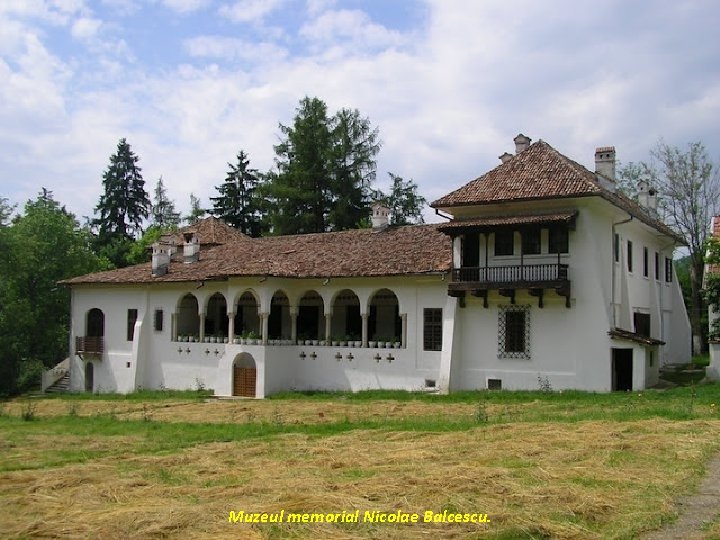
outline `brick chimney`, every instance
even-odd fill
[[[498,156],[502,163],[505,163],[510,160],[513,156],[513,155],[507,152],[506,152],[499,156]]]
[[[646,176],[642,176],[638,182],[638,203],[644,208],[652,212],[655,212],[657,208],[657,193],[656,189],[650,186],[650,183]]]
[[[513,140],[515,144],[516,150],[516,155],[528,148],[531,142],[531,138],[528,137],[520,133]]]
[[[595,163],[596,167],[595,172],[603,176],[610,181],[615,182],[615,146],[609,146],[607,147],[598,147],[595,151]]]
[[[389,223],[389,217],[390,209],[386,206],[379,202],[375,202],[372,206],[372,226],[374,231],[379,231],[384,229],[388,227]]]

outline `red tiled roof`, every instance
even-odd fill
[[[561,154],[547,143],[541,140],[531,145],[525,150],[478,178],[432,203],[432,207],[449,207],[482,204],[511,200],[528,200],[542,198],[571,197],[598,194],[602,191],[595,178],[595,174]]]
[[[469,229],[480,230],[484,228],[492,228],[505,226],[528,225],[538,225],[554,223],[569,222],[576,218],[577,212],[566,212],[564,213],[523,215],[513,216],[495,216],[476,218],[454,220],[439,226],[438,229],[443,232],[459,232],[465,229]]]
[[[560,153],[547,143],[540,140],[485,174],[431,203],[432,208],[447,208],[484,205],[501,202],[572,198],[590,196],[602,197],[641,221],[670,237],[681,244],[685,243],[684,239],[667,226],[637,204],[619,192],[612,192],[601,185],[595,173]]]
[[[201,246],[212,245],[218,245],[241,240],[251,240],[248,236],[214,216],[210,216],[190,225],[180,228],[174,236],[177,245],[182,245],[184,242],[183,233],[196,233]]]
[[[417,225],[415,226],[392,227],[376,232],[369,228],[341,232],[258,238],[231,242],[208,249],[201,249],[200,260],[194,263],[171,261],[167,274],[160,277],[152,277],[150,263],[77,277],[63,282],[70,285],[96,283],[140,283],[173,282],[224,279],[234,276],[268,276],[298,278],[367,277],[374,276],[416,275],[449,271],[452,257],[451,239],[438,231],[437,225]]]

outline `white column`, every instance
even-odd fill
[[[205,313],[201,312],[199,314],[199,338],[200,342],[204,342],[205,332]]]
[[[268,341],[269,323],[269,313],[259,313],[262,327],[262,344],[266,346]]]
[[[228,319],[228,343],[233,343],[235,331],[235,313],[229,312],[227,313]]]
[[[289,310],[291,321],[291,339],[294,345],[297,341],[297,326],[298,308],[291,306]]]
[[[361,314],[362,322],[362,347],[367,348],[368,346],[368,314],[366,313]]]
[[[331,338],[332,320],[332,311],[325,313],[325,338],[328,343],[327,343],[329,346]]]
[[[401,339],[402,343],[401,345],[404,350],[407,346],[407,314],[405,313],[400,315],[401,319]]]

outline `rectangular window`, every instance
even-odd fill
[[[423,347],[424,351],[442,351],[442,308],[424,308]]]
[[[640,313],[635,312],[633,315],[633,320],[635,332],[636,334],[647,337],[650,337],[650,333],[651,323],[650,314]]]
[[[565,225],[556,225],[549,228],[549,253],[557,254],[560,253],[569,253],[569,240],[568,227]]]
[[[667,257],[665,257],[665,281],[669,283],[672,282],[672,259]]]
[[[659,253],[655,251],[655,262],[654,266],[655,270],[655,278],[656,280],[660,280],[660,260]]]
[[[620,258],[620,239],[619,234],[615,233],[614,236],[614,258],[615,262],[619,262]]]
[[[522,240],[522,254],[541,254],[541,233],[540,228],[529,228],[531,229],[526,229],[521,232]]]
[[[137,309],[127,309],[127,341],[134,341],[134,327],[137,320],[137,316],[138,314]]]
[[[633,256],[632,245],[632,241],[628,240],[627,243],[627,267],[629,272],[633,272],[633,259],[632,254]]]
[[[502,388],[502,380],[500,379],[489,378],[488,380],[487,378],[487,389],[490,390],[501,390]]]
[[[514,231],[510,230],[500,230],[495,232],[494,237],[495,237],[494,252],[495,256],[510,256],[514,254]]]
[[[648,249],[645,245],[643,248],[643,275],[644,277],[648,277],[649,271],[649,262],[648,260],[649,256]]]
[[[529,306],[501,306],[498,315],[498,358],[509,358],[530,359],[529,337],[530,319]]]
[[[160,332],[163,330],[163,310],[161,309],[156,309],[154,313],[154,330]]]

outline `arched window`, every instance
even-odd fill
[[[177,332],[178,336],[192,336],[199,339],[200,324],[199,317],[198,302],[194,295],[187,293],[181,300],[178,307],[177,320]]]
[[[219,292],[212,295],[208,302],[205,317],[205,336],[227,337],[228,328],[227,305],[226,298]]]
[[[370,301],[368,323],[368,334],[371,341],[400,342],[402,333],[402,322],[399,312],[399,303],[397,297],[394,292],[388,289],[381,289],[374,294]]]
[[[339,292],[335,297],[333,303],[333,315],[331,328],[332,336],[337,338],[353,340],[360,340],[362,337],[362,319],[360,313],[360,305],[359,298],[352,290],[346,289]]]
[[[101,309],[93,308],[88,311],[86,318],[86,336],[91,337],[104,337],[104,315]]]
[[[315,291],[309,291],[304,294],[300,300],[298,308],[297,327],[297,333],[298,339],[304,339],[319,340],[325,331],[324,324],[324,303],[322,297]]]
[[[257,336],[261,336],[260,321],[258,314],[258,303],[254,295],[249,291],[245,291],[237,301],[235,312],[235,333],[238,335],[247,335],[252,332]]]
[[[291,336],[291,320],[289,310],[289,300],[286,294],[282,291],[277,291],[273,296],[271,302],[270,316],[268,322],[268,339],[289,339]]]

